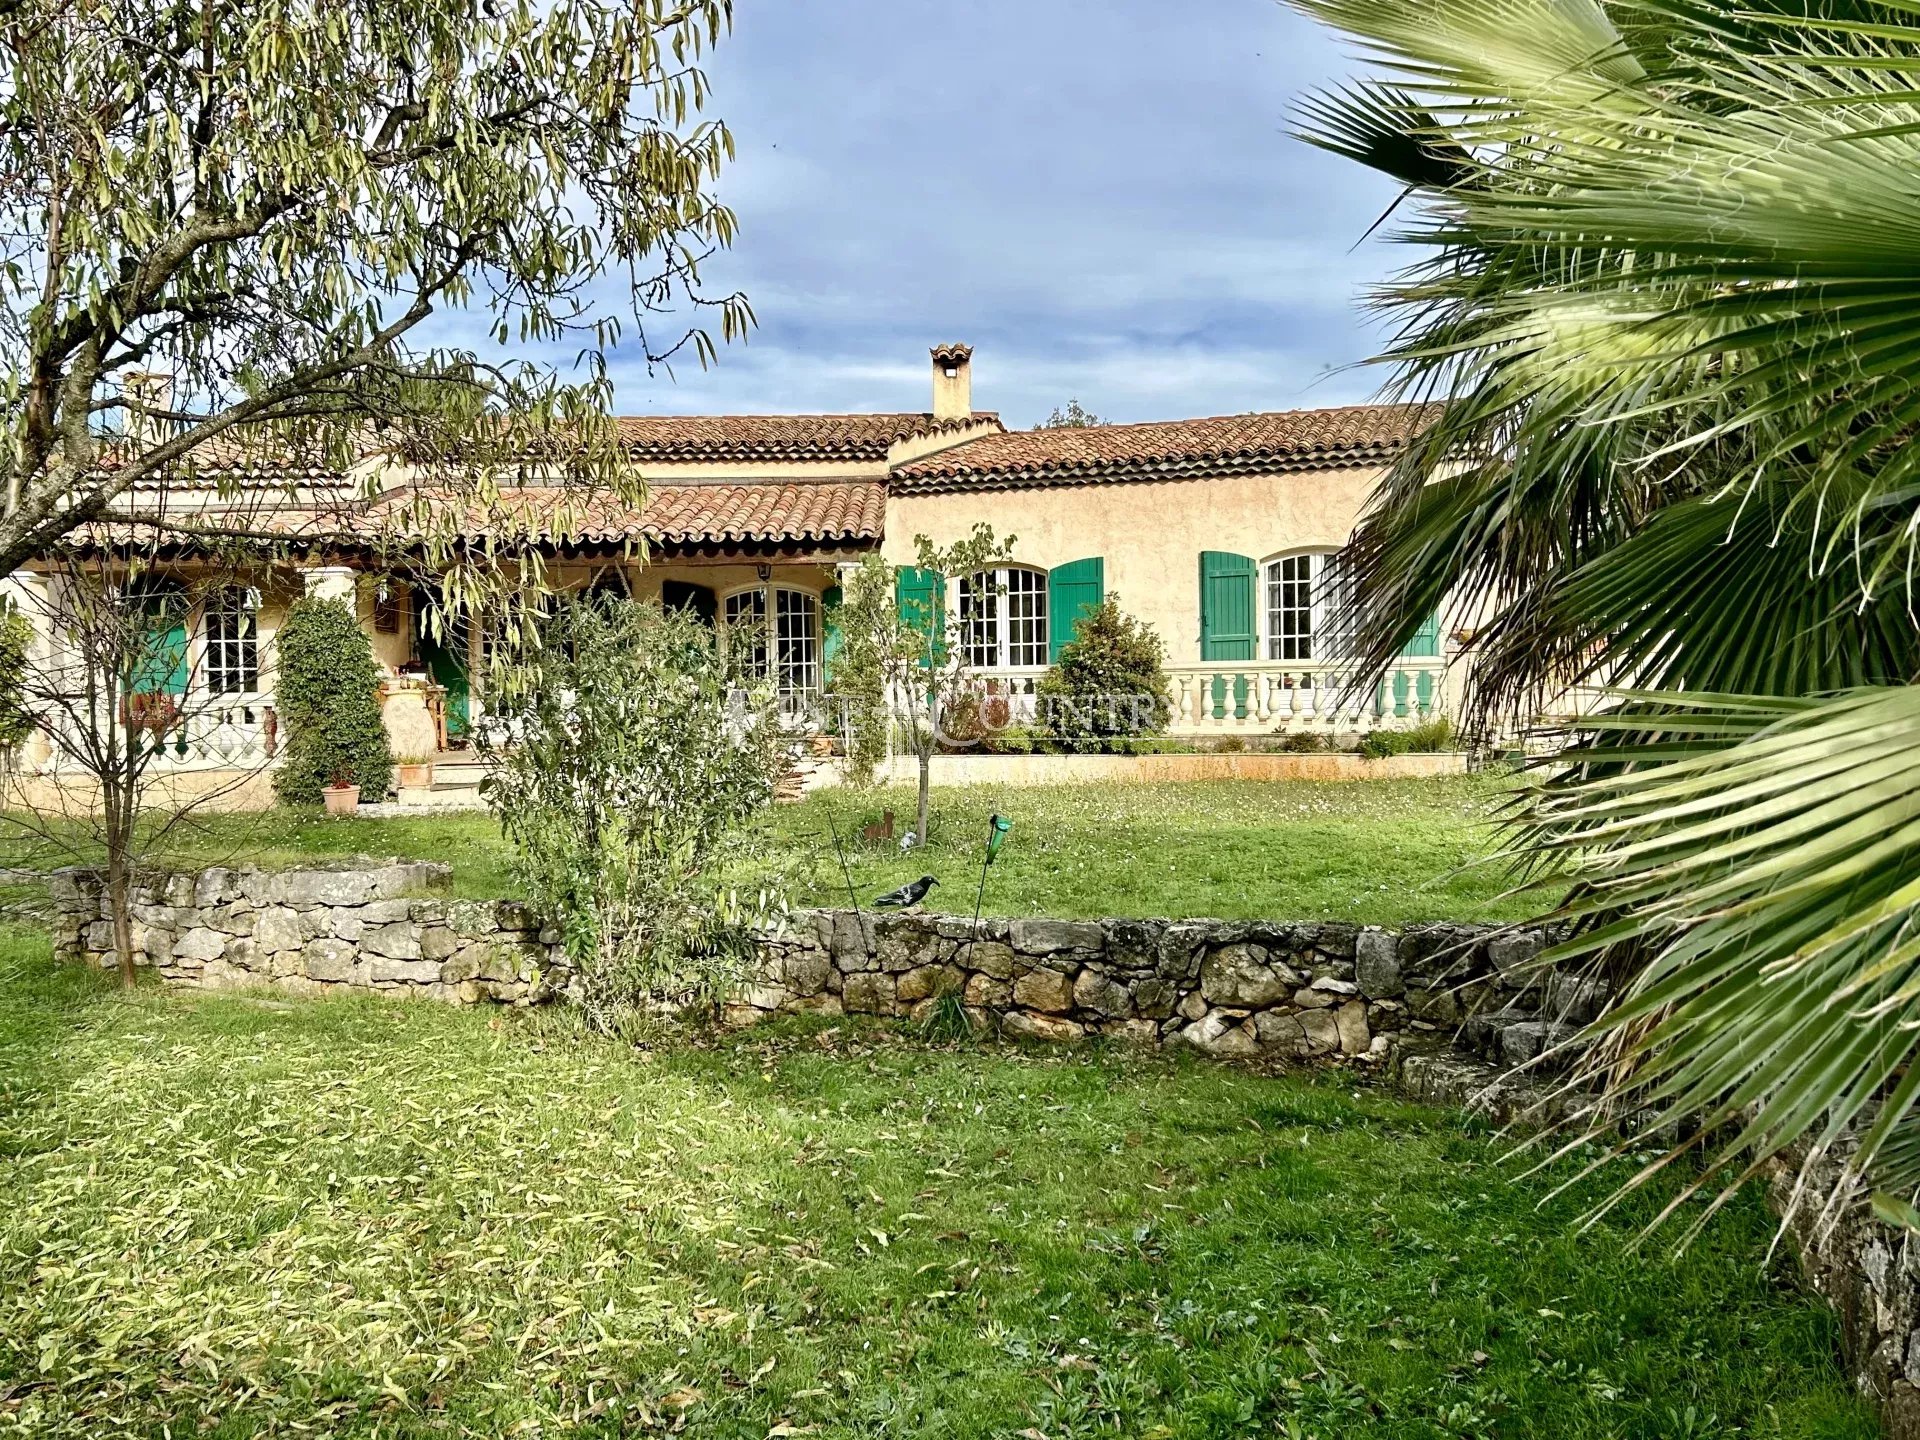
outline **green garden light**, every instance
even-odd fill
[[[990,817],[988,837],[983,857],[973,922],[968,941],[968,955],[970,959],[972,945],[977,937],[979,919],[984,893],[984,886],[987,871],[997,857],[1011,830],[1012,824],[1010,819],[994,812]]]
[[[1012,822],[1007,818],[996,813],[990,817],[990,828],[986,851],[985,864],[989,865],[993,862],[1011,830]]]

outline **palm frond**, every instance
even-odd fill
[[[1396,397],[1448,396],[1446,419],[1395,467],[1350,557],[1352,620],[1367,667],[1383,669],[1442,592],[1491,608],[1483,641],[1540,630],[1539,605],[1569,574],[1666,506],[1775,480],[1798,481],[1822,516],[1822,576],[1853,576],[1860,603],[1903,602],[1920,559],[1920,528],[1888,520],[1885,499],[1920,489],[1920,390],[1910,383],[1920,356],[1920,195],[1905,181],[1920,165],[1920,11],[1911,6],[1654,0],[1619,6],[1619,27],[1592,0],[1454,0],[1411,6],[1376,0],[1303,0],[1300,7],[1355,34],[1380,56],[1393,81],[1324,99],[1317,110],[1320,142],[1387,158],[1394,143],[1448,158],[1445,168],[1416,182],[1396,237],[1432,251],[1373,297],[1400,329],[1385,355]],[[1506,648],[1483,717],[1505,714],[1552,682],[1563,654]],[[1466,530],[1452,549],[1436,544],[1422,494],[1439,467],[1471,467],[1476,494],[1449,497]],[[1718,683],[1667,666],[1661,683]],[[1516,57],[1513,35],[1540,39]],[[1580,506],[1541,503],[1578,493]]]
[[[1766,701],[1734,696],[1647,694],[1627,712],[1591,722],[1587,758],[1615,766],[1604,778],[1544,790],[1526,818],[1521,838],[1535,853],[1568,867],[1580,883],[1563,916],[1587,928],[1549,957],[1556,962],[1593,954],[1627,933],[1652,951],[1623,998],[1595,1026],[1595,1037],[1616,1041],[1589,1063],[1609,1074],[1611,1107],[1672,1106],[1701,1119],[1712,1173],[1743,1173],[1809,1132],[1823,1146],[1860,1127],[1856,1169],[1895,1191],[1920,1186],[1920,1147],[1913,1110],[1920,1088],[1920,748],[1920,687],[1856,689],[1827,699]]]

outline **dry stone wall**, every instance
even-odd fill
[[[1013,1037],[1065,1042],[1103,1035],[1149,1045],[1180,1044],[1223,1058],[1383,1060],[1405,1043],[1443,1045],[1474,1015],[1467,1034],[1492,1053],[1525,1060],[1560,1038],[1593,997],[1541,982],[1521,969],[1541,948],[1540,934],[1438,924],[1398,932],[1331,922],[995,919],[824,910],[796,912],[760,938],[760,963],[728,1004],[728,1017],[742,1024],[774,1012],[923,1017],[950,996],[975,1023]],[[452,900],[450,867],[430,863],[363,860],[281,873],[245,868],[143,877],[133,889],[136,958],[173,983],[205,987],[266,984],[310,995],[341,988],[412,994],[459,1003],[537,1003],[569,993],[574,978],[554,933],[519,903]],[[102,966],[115,963],[104,885],[97,872],[68,871],[56,878],[57,944],[67,954]]]
[[[451,899],[451,867],[438,863],[349,861],[333,866],[290,871],[214,868],[196,873],[143,876],[131,887],[132,938],[137,960],[174,984],[211,988],[266,984],[305,995],[348,990],[415,994],[457,1002],[538,1003],[563,992],[572,979],[563,955],[524,904]],[[116,963],[105,883],[97,871],[64,871],[53,879],[56,948],[66,955],[106,967]]]
[[[1281,923],[1208,920],[981,920],[977,928],[965,917],[820,911],[797,914],[783,930],[764,936],[762,972],[730,1009],[739,1020],[758,1012],[799,1011],[925,1018],[946,996],[955,998],[974,1022],[1020,1038],[1070,1042],[1101,1034],[1147,1044],[1182,1044],[1219,1057],[1384,1060],[1402,1043],[1446,1044],[1472,1012],[1501,1017],[1482,1028],[1493,1047],[1508,1026],[1527,1025],[1537,1049],[1564,1033],[1562,1020],[1546,1010],[1548,987],[1522,968],[1544,944],[1539,932],[1505,933],[1491,927],[1432,925],[1399,932],[1332,922]]]

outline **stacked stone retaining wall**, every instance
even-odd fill
[[[438,863],[353,860],[331,866],[276,872],[247,868],[142,876],[131,887],[132,940],[137,963],[151,967],[170,983],[205,988],[269,985],[307,996],[352,990],[413,994],[456,1002],[538,1003],[562,992],[571,980],[564,955],[523,903],[452,899],[451,867]],[[52,881],[57,951],[106,968],[117,964],[105,882],[97,871],[60,872]]]
[[[974,1023],[1014,1037],[1067,1042],[1105,1035],[1148,1045],[1184,1044],[1217,1057],[1382,1060],[1405,1042],[1444,1045],[1471,1015],[1479,1043],[1513,1059],[1528,1059],[1567,1032],[1573,995],[1522,970],[1541,947],[1539,933],[1438,924],[1396,931],[1334,922],[994,919],[824,910],[795,912],[759,938],[760,961],[726,1008],[737,1023],[780,1012],[925,1017],[943,1002],[959,1004]],[[203,987],[266,984],[308,995],[343,989],[406,993],[461,1003],[536,1003],[568,993],[574,978],[555,934],[517,902],[451,900],[451,870],[442,864],[390,861],[277,872],[227,868],[141,878],[132,896],[136,958],[173,983]],[[99,965],[114,964],[112,925],[100,875],[66,871],[54,883],[58,945],[65,954]]]

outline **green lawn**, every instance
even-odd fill
[[[969,913],[974,902],[988,815],[997,810],[1015,821],[1009,843],[987,877],[986,913],[1356,920],[1383,924],[1524,917],[1553,902],[1550,892],[1509,898],[1510,880],[1499,867],[1475,864],[1496,842],[1488,817],[1514,783],[1508,776],[1414,781],[1171,783],[935,790],[931,847],[909,856],[890,846],[855,846],[848,859],[862,901],[926,872],[941,878],[935,907]],[[892,807],[901,833],[913,825],[914,793],[903,788],[871,796],[826,791],[775,812],[775,822],[797,864],[796,891],[806,903],[846,905],[848,894],[828,836],[829,817],[844,837]]]
[[[1500,1161],[1502,1143],[1447,1116],[1327,1079],[1280,1078],[1091,1048],[1069,1055],[971,1047],[930,1051],[882,1031],[801,1026],[639,1050],[567,1034],[561,1021],[365,999],[303,1002],[113,991],[95,974],[52,967],[37,936],[0,931],[0,1435],[631,1435],[683,1425],[687,1436],[1136,1437],[1865,1437],[1875,1433],[1834,1362],[1835,1325],[1820,1304],[1765,1274],[1770,1222],[1756,1201],[1737,1203],[1683,1256],[1630,1241],[1659,1195],[1582,1234],[1573,1224],[1594,1183],[1558,1198]]]
[[[941,878],[935,908],[971,911],[987,815],[997,809],[1015,820],[1011,842],[989,876],[984,909],[990,914],[1217,916],[1229,918],[1339,918],[1386,924],[1418,921],[1520,918],[1551,903],[1551,892],[1507,897],[1508,880],[1497,867],[1472,865],[1493,842],[1487,818],[1513,781],[1495,776],[1437,780],[992,787],[936,790],[931,843],[917,854],[857,842],[858,829],[892,807],[900,834],[912,826],[913,792],[820,792],[799,805],[774,807],[767,821],[796,904],[846,905],[847,892],[830,837],[830,825],[850,840],[849,867],[862,902],[924,872]],[[261,816],[206,816],[177,858],[194,863],[294,864],[313,855],[391,854],[451,861],[460,893],[487,898],[512,893],[498,828],[486,815],[456,814],[437,818],[335,821],[273,812]]]

